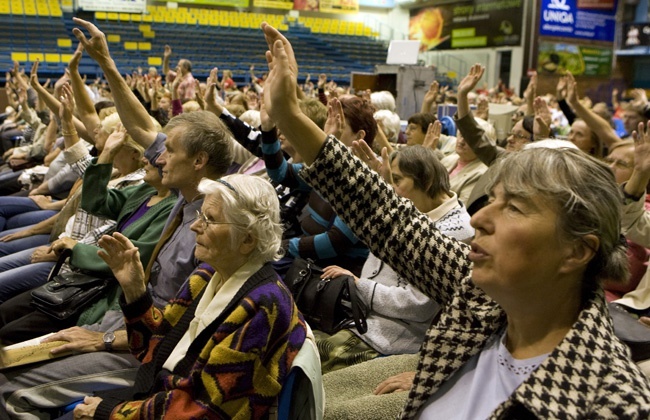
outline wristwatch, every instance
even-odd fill
[[[105,350],[109,352],[113,350],[113,344],[116,338],[114,332],[106,332],[103,336],[103,342],[105,346]]]

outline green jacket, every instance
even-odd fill
[[[106,188],[112,173],[112,164],[96,164],[96,158],[92,163],[85,171],[81,204],[82,208],[92,214],[117,220],[118,225],[135,211],[155,194],[155,189],[147,184],[132,186],[119,190]],[[169,215],[178,198],[174,193],[153,206],[141,217],[121,232],[133,242],[139,249],[142,264],[146,267],[159,240]],[[111,270],[97,254],[99,247],[93,245],[78,243],[73,249],[73,254],[70,262],[73,267],[86,271],[97,273],[111,274]],[[117,306],[117,299],[121,293],[121,287],[116,283],[103,298],[84,310],[77,325],[92,324],[101,320],[106,311]]]

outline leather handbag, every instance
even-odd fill
[[[284,281],[290,290],[299,309],[311,327],[329,334],[354,325],[361,335],[367,331],[366,317],[367,313],[366,306],[357,294],[354,278],[350,276],[341,276],[329,279],[322,279],[323,270],[311,261],[298,258],[292,264],[285,276]]]
[[[622,305],[610,302],[608,304],[610,315],[612,319],[614,328],[614,334],[630,348],[632,360],[638,362],[650,359],[650,328],[640,323],[638,314],[630,312],[632,309]]]
[[[77,272],[70,272],[59,274],[62,265],[72,254],[72,250],[66,249],[61,254],[52,270],[46,283],[31,292],[33,306],[38,310],[58,320],[65,320],[79,313],[104,294],[111,285],[113,279]]]

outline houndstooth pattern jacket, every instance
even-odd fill
[[[442,316],[428,331],[421,349],[417,374],[400,417],[413,418],[434,392],[474,355],[482,350],[490,337],[506,325],[505,314],[500,307],[471,282],[471,264],[467,258],[468,246],[441,234],[428,217],[418,212],[409,200],[398,197],[388,185],[333,137],[329,137],[315,162],[301,172],[301,176],[332,204],[336,211],[360,239],[368,245],[372,252],[425,293],[443,306]],[[574,326],[546,360],[492,413],[491,418],[588,419],[650,419],[650,386],[647,379],[630,359],[626,348],[614,335],[602,292],[598,291],[587,297],[583,308]]]

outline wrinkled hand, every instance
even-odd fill
[[[40,341],[44,343],[60,341],[64,341],[68,343],[51,349],[51,354],[59,354],[67,352],[80,352],[84,353],[101,351],[105,349],[105,346],[103,342],[103,333],[99,332],[91,331],[77,326],[62,330]]]
[[[131,303],[146,293],[145,276],[144,269],[140,260],[140,256],[138,248],[125,236],[115,231],[112,236],[105,235],[99,240],[98,244],[102,249],[98,251],[98,255],[105,261],[122,287],[125,299],[127,303]]]
[[[55,255],[60,255],[63,250],[68,249],[72,250],[78,241],[68,237],[63,237],[55,241],[49,246],[48,251],[57,254]]]
[[[62,86],[61,91],[59,110],[59,117],[64,121],[71,123],[72,121],[75,106],[74,101],[73,94],[71,86],[66,84]]]
[[[433,104],[436,100],[439,93],[439,84],[437,80],[434,80],[430,85],[428,90],[425,94],[423,101],[428,104]]]
[[[363,139],[358,141],[353,141],[351,146],[353,153],[374,171],[380,173],[381,167],[383,163],[375,154],[371,148]]]
[[[430,123],[427,129],[424,140],[422,146],[426,147],[434,151],[438,150],[437,149],[441,134],[442,125],[438,119],[434,123]]]
[[[30,260],[31,263],[48,262],[55,262],[58,260],[58,256],[53,252],[50,251],[50,246],[46,245],[42,246],[36,248],[32,253]]]
[[[328,104],[327,115],[327,119],[324,126],[324,132],[329,135],[332,135],[339,139],[346,126],[346,122],[341,102],[336,98],[332,98]]]
[[[540,97],[536,97],[533,104],[534,112],[534,116],[533,133],[534,139],[544,139],[549,137],[550,133],[550,127],[552,120],[551,113],[545,101]]]
[[[29,195],[28,198],[30,198],[40,209],[45,210],[49,209],[49,207],[52,203],[53,202],[51,197],[50,196],[38,195]]]
[[[381,153],[381,159],[378,158],[367,143],[363,140],[359,140],[357,141],[353,141],[351,147],[354,154],[376,172],[388,183],[392,185],[392,173],[389,161],[388,151],[386,147],[382,148]]]
[[[118,123],[113,131],[106,140],[102,151],[102,155],[108,156],[112,158],[119,152],[127,141],[127,132],[125,127],[120,123]]]
[[[412,371],[398,374],[388,378],[379,384],[375,389],[373,393],[376,395],[386,394],[398,391],[409,391],[414,380],[416,372]]]
[[[354,277],[356,281],[356,276],[351,272],[339,266],[333,265],[327,267],[323,269],[323,273],[321,276],[322,279],[330,279],[345,275]]]
[[[27,237],[32,236],[32,233],[31,233],[26,229],[20,231],[9,234],[6,235],[0,238],[0,242],[10,242],[19,239]]]
[[[103,399],[99,397],[86,396],[83,403],[77,405],[74,409],[74,420],[93,420],[96,409]]]
[[[461,81],[458,86],[457,90],[459,95],[466,95],[474,89],[483,75],[485,71],[485,67],[479,64],[474,64],[470,69],[468,73]]]
[[[634,150],[634,171],[644,174],[650,174],[650,120],[647,125],[639,123],[637,131],[633,131],[632,136],[635,145]]]
[[[68,68],[69,68],[71,72],[78,72],[78,69],[80,61],[82,57],[83,50],[83,46],[82,43],[79,43],[73,55],[68,64]]]
[[[109,63],[111,59],[105,34],[103,33],[92,23],[75,17],[73,20],[76,24],[82,27],[88,31],[90,38],[86,38],[85,34],[78,28],[74,28],[73,31],[74,36],[78,39],[91,58],[98,62],[101,66]]]

